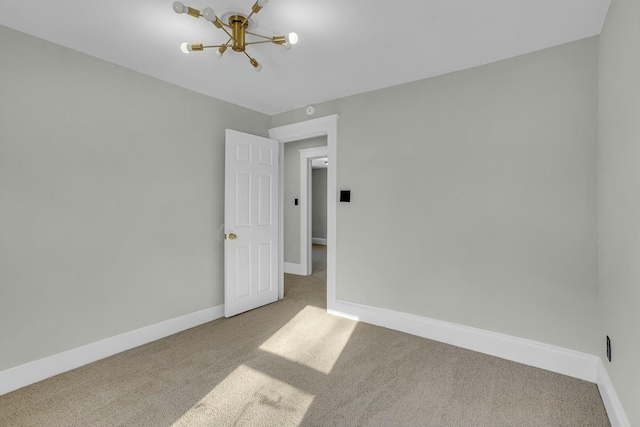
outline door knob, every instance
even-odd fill
[[[237,237],[237,235],[233,233],[230,233],[229,235],[229,239],[231,240],[235,240]]]

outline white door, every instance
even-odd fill
[[[278,177],[279,145],[278,141],[226,129],[225,181],[225,317],[229,317],[278,300],[278,241],[279,233],[278,196],[279,186]]]

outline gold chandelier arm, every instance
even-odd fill
[[[249,42],[245,43],[245,46],[258,44],[271,43],[274,41],[270,40],[263,40],[265,41],[261,41]]]
[[[245,19],[245,23],[247,23],[252,16],[254,14],[258,13],[262,8],[268,4],[268,0],[265,2],[261,2],[264,4],[259,4],[261,3],[260,1],[256,1],[252,7],[252,11],[251,12]]]
[[[249,34],[254,36],[262,38],[267,39],[270,41],[272,40],[272,37],[270,37],[255,33],[251,32],[245,30],[245,34]]]
[[[217,48],[225,46],[225,47],[229,47],[229,45],[227,44],[223,44],[221,45],[203,45],[202,47],[203,49],[210,48]]]
[[[249,59],[250,63],[254,68],[255,71],[261,71],[262,67],[262,65],[256,60],[246,53],[246,51],[243,51],[243,52]]]
[[[258,64],[256,60],[254,60],[256,59],[252,57],[245,51],[242,52],[248,57],[252,65],[255,67],[254,63],[257,64]]]
[[[222,21],[220,21],[216,16],[215,20],[211,21],[212,24],[217,28],[218,28],[222,29],[223,25]]]
[[[251,18],[254,13],[255,15],[255,11],[251,10],[253,11],[245,18],[245,23],[248,23],[250,18]]]
[[[220,28],[230,37],[230,40],[234,40],[234,39],[231,33],[225,28],[224,27],[231,28],[230,26],[223,23],[223,27],[219,27]]]

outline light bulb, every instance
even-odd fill
[[[253,66],[256,71],[260,71],[262,68],[261,64],[257,63],[259,62],[253,58],[250,58],[250,62],[252,66]]]
[[[290,45],[295,45],[298,41],[298,37],[297,33],[293,32],[292,32],[290,33],[289,33],[286,39],[286,42],[292,44]]]
[[[184,6],[184,4],[179,1],[175,1],[173,4],[173,9],[177,14],[186,13],[188,10],[188,8]]]
[[[216,20],[217,18],[215,12],[212,8],[208,7],[203,10],[203,15],[205,19],[211,22],[217,21]]]
[[[269,0],[257,0],[257,2],[258,6],[262,8],[268,5],[269,4]]]
[[[181,44],[181,51],[186,54],[190,53],[191,50],[189,44],[186,42],[185,42]]]
[[[283,45],[285,48],[290,49],[292,46],[293,45],[289,42],[285,42]]]
[[[224,46],[217,49],[216,48],[215,54],[217,58],[222,58],[225,51],[226,51],[226,46],[225,48]]]

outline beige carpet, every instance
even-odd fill
[[[228,319],[221,319],[80,368],[0,397],[0,426],[243,426],[344,426],[367,425],[390,426],[609,426],[596,385],[579,380],[382,328],[334,317],[325,313],[325,247],[314,247],[314,273],[311,277],[286,276],[286,297],[283,301]]]

